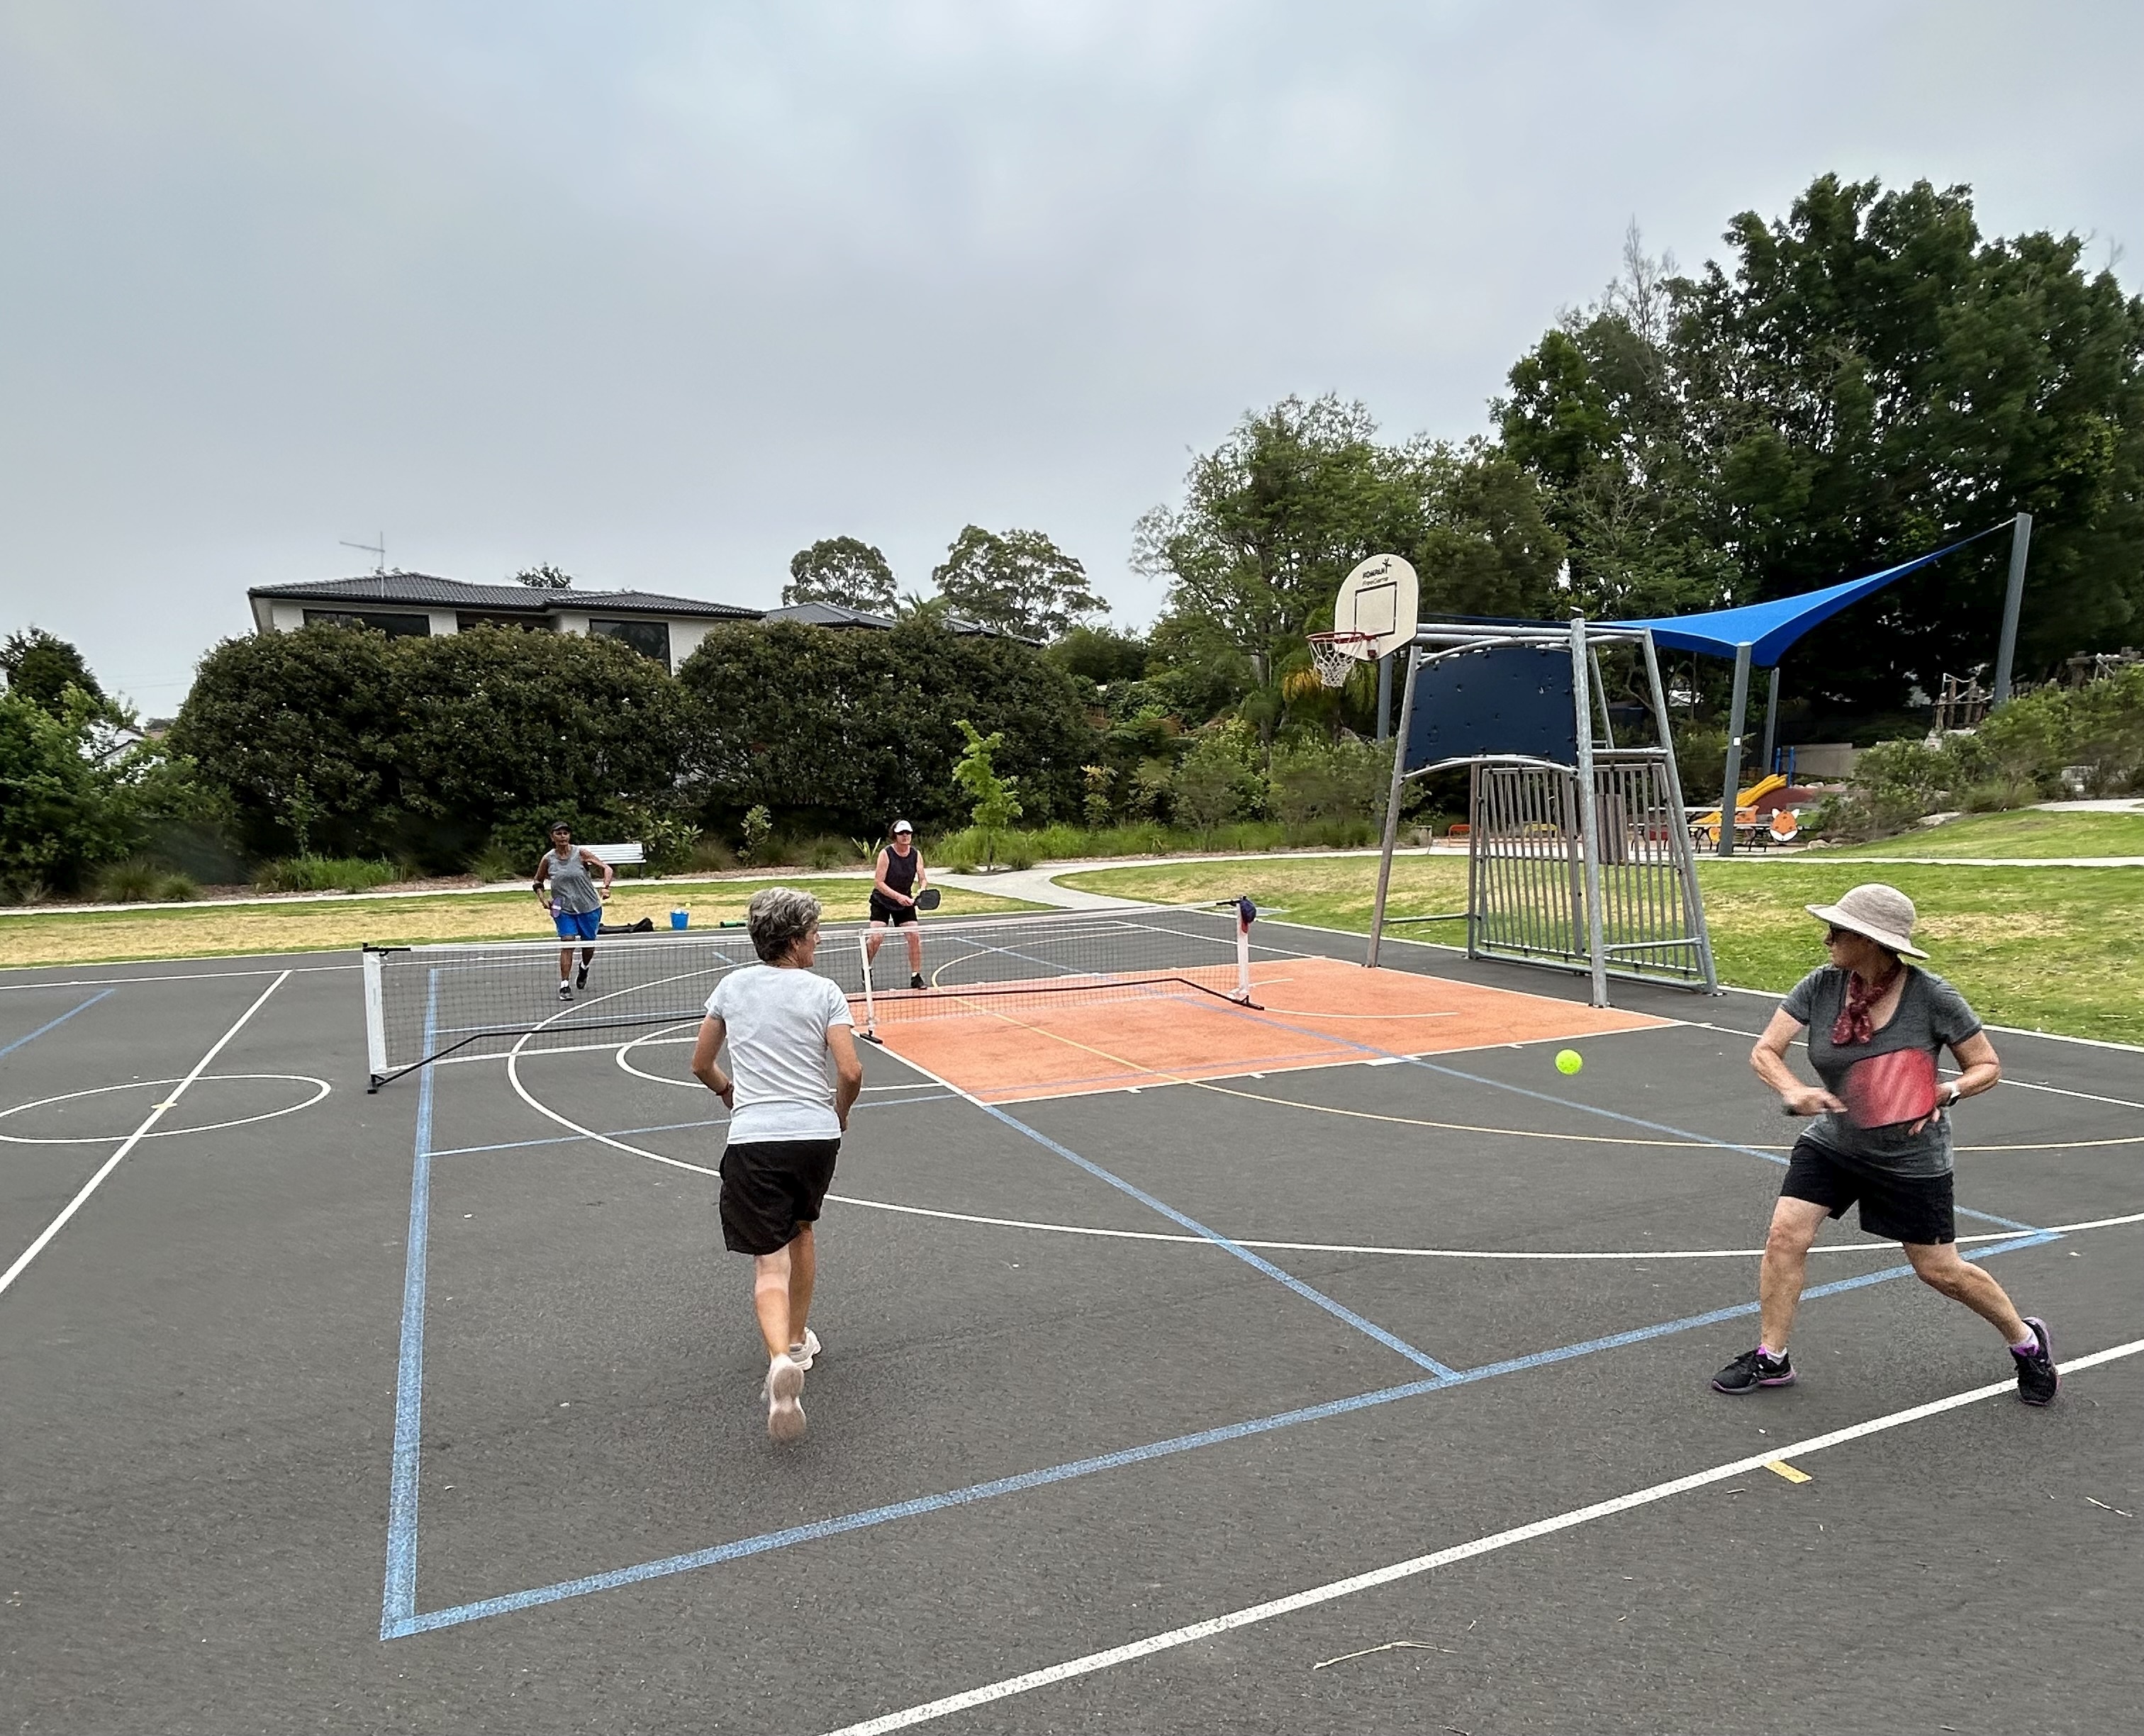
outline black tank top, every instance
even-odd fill
[[[889,846],[886,851],[886,867],[884,877],[886,885],[906,896],[911,892],[921,856],[912,845],[906,856]]]

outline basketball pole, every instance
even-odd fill
[[[1377,967],[1387,905],[1406,771],[1405,762],[1414,698],[1417,649],[1412,642],[1405,649],[1406,663],[1402,672],[1402,695],[1400,723],[1394,752],[1372,925],[1365,957],[1366,969]]]
[[[1393,653],[1388,652],[1378,657],[1377,712],[1375,742],[1382,743],[1390,739],[1390,707]]]

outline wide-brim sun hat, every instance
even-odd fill
[[[1929,955],[1912,945],[1910,937],[1918,918],[1913,900],[1898,889],[1882,883],[1869,883],[1853,888],[1832,905],[1805,905],[1809,914],[1833,926],[1856,933],[1898,955],[1925,960]]]

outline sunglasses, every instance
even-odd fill
[[[1861,938],[1853,931],[1830,925],[1827,930],[1825,936],[1825,944],[1829,945],[1837,944],[1844,939]]]

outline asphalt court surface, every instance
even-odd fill
[[[2102,1729],[2139,1722],[2141,1357],[2079,1370],[2047,1412],[2001,1395],[1893,1426],[1891,1418],[2008,1378],[1994,1335],[1846,1224],[1828,1228],[1794,1341],[1799,1386],[1738,1402],[1705,1382],[1751,1339],[1754,1257],[1790,1133],[1744,1059],[1768,1003],[1617,987],[1618,1005],[1680,1023],[1581,1037],[1585,1071],[1562,1077],[1541,1041],[983,1106],[876,1049],[825,1218],[806,1441],[786,1452],[766,1442],[746,1262],[722,1253],[712,1206],[721,1107],[683,1073],[689,1031],[432,1068],[368,1097],[354,961],[325,955],[0,975],[0,1262],[27,1251],[120,1149],[127,1154],[0,1294],[0,1431],[6,1440],[0,1697],[23,1729],[672,1728],[822,1732],[905,1713],[948,1729]],[[2135,1341],[2144,1290],[2137,1223],[2032,1233],[2139,1212],[2144,1074],[2137,1052],[1993,1033],[2012,1083],[1958,1111],[1960,1231],[2071,1360]],[[1179,1639],[1184,1629],[1874,1422],[1878,1428],[1792,1462],[1806,1482],[1757,1467],[1322,1601]],[[1432,976],[1569,1002],[1575,984],[1398,945],[1387,962]],[[1359,957],[1360,939],[1264,923],[1260,957]],[[948,1698],[1053,1670],[1050,1679],[960,1708]]]

